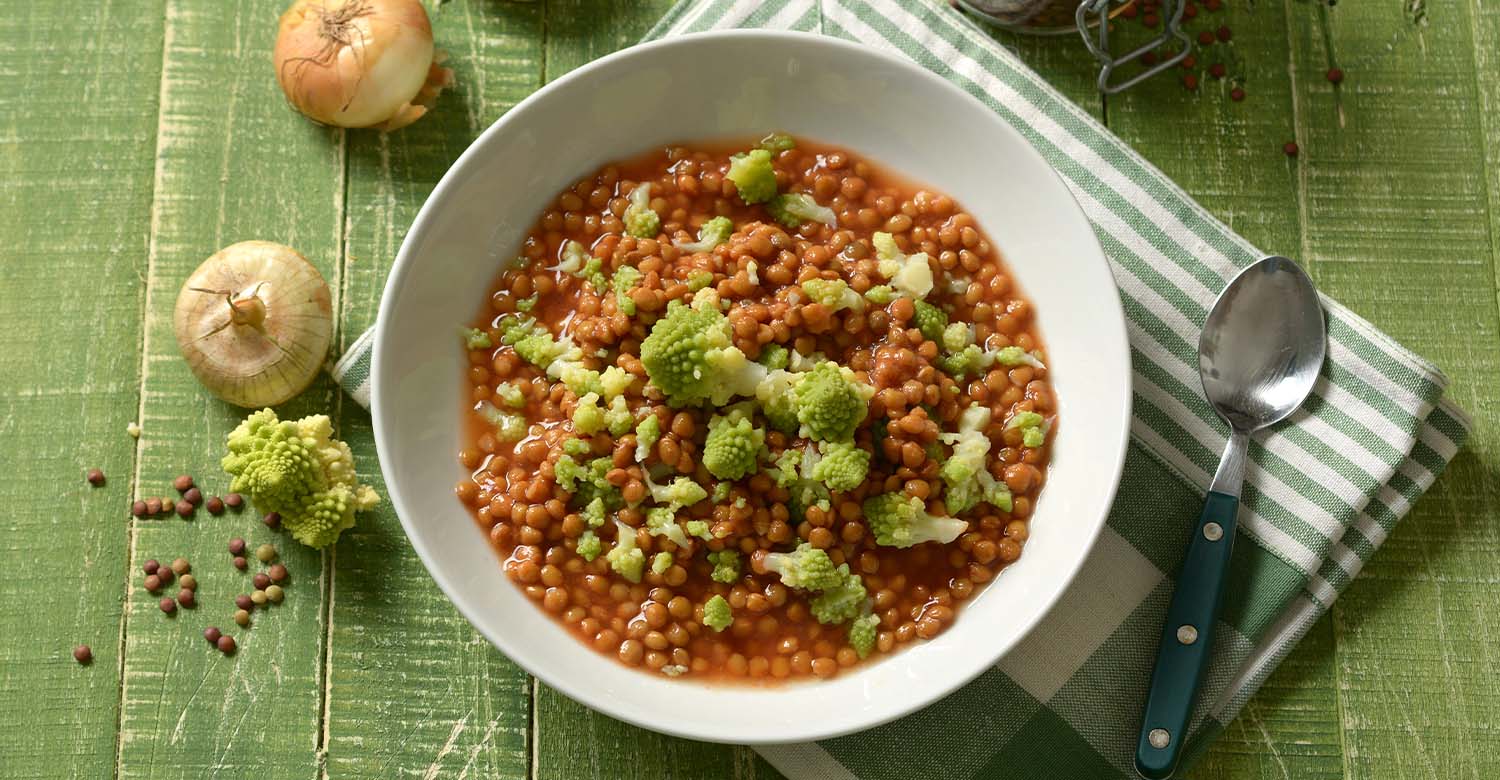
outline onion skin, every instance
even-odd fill
[[[245,241],[226,247],[205,260],[184,283],[174,309],[174,330],[179,348],[196,378],[217,397],[238,406],[256,409],[281,404],[305,390],[320,371],[331,344],[333,329],[331,295],[326,281],[314,266],[292,248],[266,241]]]
[[[431,24],[420,0],[296,0],[281,17],[273,57],[279,82],[289,102],[302,114],[322,124],[351,128],[373,128],[388,131],[402,127],[423,116],[444,87],[452,85],[453,72],[438,65],[443,56],[434,49]]]

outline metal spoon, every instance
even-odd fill
[[[1237,512],[1251,434],[1283,420],[1301,406],[1314,385],[1327,352],[1324,315],[1311,279],[1292,260],[1272,255],[1242,270],[1219,295],[1204,325],[1199,344],[1200,373],[1206,397],[1232,432],[1191,538],[1165,622],[1139,736],[1135,765],[1141,776],[1156,780],[1170,777],[1178,765],[1188,726],[1188,720],[1207,664],[1236,528]]]

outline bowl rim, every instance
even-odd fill
[[[1113,438],[1112,459],[1102,515],[1093,522],[1073,570],[1066,573],[1047,602],[1020,630],[985,653],[987,661],[944,685],[936,685],[874,717],[835,727],[812,725],[798,733],[725,739],[720,735],[659,722],[643,722],[618,709],[610,699],[589,696],[581,683],[533,670],[505,637],[480,626],[465,596],[434,562],[434,558],[408,519],[408,506],[384,459],[379,460],[386,491],[406,537],[435,583],[460,614],[498,650],[529,674],[582,705],[616,719],[663,734],[690,739],[748,745],[816,741],[867,730],[901,718],[948,695],[969,683],[1009,654],[1048,617],[1074,585],[1103,532],[1122,479],[1130,438],[1133,398],[1133,373],[1125,314],[1112,268],[1092,229],[1086,238],[1114,285],[1114,306],[1098,313],[1118,323],[1115,349],[1127,356],[1120,382],[1124,389],[1119,430],[1099,439],[1102,450]],[[670,48],[701,46],[705,40],[771,39],[794,45],[825,46],[854,54],[880,58],[929,83],[933,89],[984,107],[976,98],[932,71],[881,49],[822,34],[783,30],[733,29],[692,33],[635,44],[584,64],[524,97],[480,133],[448,168],[425,199],[407,231],[383,286],[374,329],[370,375],[370,412],[377,454],[386,449],[386,427],[382,410],[382,363],[395,293],[413,269],[413,238],[424,233],[438,203],[461,176],[470,161],[495,137],[505,133],[526,114],[525,109],[554,90],[644,54]],[[1088,216],[1058,171],[1014,128],[1001,121],[999,129],[1040,161],[1059,184],[1085,224]]]

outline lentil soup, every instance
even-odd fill
[[[1044,483],[1055,413],[1045,357],[1030,307],[980,226],[948,196],[915,186],[840,148],[774,134],[758,142],[669,147],[598,171],[550,201],[464,336],[469,357],[462,465],[472,473],[455,491],[491,539],[511,580],[579,639],[628,665],[671,676],[760,681],[826,676],[942,633],[963,605],[1023,552],[1033,505]]]

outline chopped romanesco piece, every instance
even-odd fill
[[[640,348],[640,358],[652,382],[674,403],[688,405],[705,402],[723,404],[736,395],[750,395],[766,374],[765,367],[752,362],[733,344],[728,320],[717,307],[689,308],[674,300],[668,307],[666,315],[655,323]]]
[[[688,538],[681,525],[676,522],[676,509],[670,506],[650,508],[646,513],[646,528],[651,535],[667,538],[680,547],[686,548],[689,544]]]
[[[768,135],[759,142],[759,148],[765,149],[775,154],[796,148],[796,143],[792,136],[784,133],[773,133]]]
[[[713,273],[708,271],[698,271],[689,275],[686,281],[687,288],[691,292],[698,292],[710,286],[713,280]]]
[[[619,437],[630,431],[635,421],[633,415],[628,408],[624,395],[616,395],[611,402],[609,408],[604,411],[605,425],[612,436]]]
[[[994,361],[1008,367],[1012,367],[1024,365],[1043,370],[1046,366],[1036,357],[1017,346],[1007,346],[991,353]]]
[[[965,409],[960,418],[958,432],[940,434],[942,442],[953,445],[953,451],[938,470],[946,486],[943,497],[948,512],[956,515],[967,511],[983,500],[995,504],[1000,498],[994,488],[995,482],[987,470],[987,457],[992,444],[984,432],[991,420],[991,409],[987,406],[976,404]],[[1009,501],[1008,490],[1004,498]]]
[[[664,574],[674,564],[674,558],[672,554],[667,552],[661,552],[653,556],[651,563],[651,571],[656,574]]]
[[[637,445],[635,453],[635,458],[638,463],[644,464],[654,446],[661,436],[661,426],[659,418],[654,414],[649,414],[637,423],[635,430],[637,441]]]
[[[599,394],[591,392],[579,398],[573,413],[572,418],[575,430],[580,434],[590,436],[604,430],[606,425],[606,415],[604,410],[599,406],[600,398]]]
[[[849,572],[848,563],[840,565],[836,571],[838,583],[825,589],[811,600],[809,606],[814,617],[821,623],[830,625],[843,623],[852,619],[869,609],[867,592],[860,576]]]
[[[467,350],[476,350],[492,348],[494,343],[490,336],[486,331],[476,328],[469,328],[464,331],[464,339]]]
[[[602,526],[606,520],[606,509],[604,501],[602,497],[597,497],[590,501],[585,507],[581,513],[582,518],[590,528],[597,528]]]
[[[704,604],[703,611],[703,624],[716,632],[721,632],[730,626],[733,622],[732,611],[726,599],[721,595],[715,595]]]
[[[776,221],[789,229],[795,230],[806,221],[816,222],[833,227],[837,227],[837,215],[832,209],[818,204],[811,195],[800,193],[785,193],[773,197],[766,205],[767,210]]]
[[[719,216],[709,220],[699,229],[698,240],[694,242],[674,242],[674,246],[685,252],[710,252],[719,245],[727,241],[732,233],[733,229],[733,223],[728,217]]]
[[[839,586],[844,581],[825,552],[803,541],[794,551],[786,553],[768,553],[765,558],[765,568],[777,574],[785,586],[810,590],[822,590]]]
[[[617,520],[615,522],[617,533],[616,543],[606,555],[606,559],[614,571],[632,583],[639,583],[644,573],[645,563],[644,553],[637,544],[635,529]]]
[[[764,345],[757,361],[769,370],[786,369],[788,362],[788,350],[782,345],[772,342]]]
[[[575,550],[578,555],[586,561],[592,561],[602,553],[602,542],[592,530],[585,530],[578,538]]]
[[[495,395],[499,396],[507,407],[518,409],[523,408],[526,404],[526,399],[519,386],[512,382],[499,382],[495,388]]]
[[[588,440],[579,438],[570,438],[564,441],[563,450],[565,454],[574,458],[579,458],[592,454],[592,446]]]
[[[763,203],[774,197],[777,191],[777,182],[770,151],[763,149],[755,149],[731,157],[726,177],[734,184],[742,201],[747,204]]]
[[[871,453],[850,441],[824,442],[819,445],[821,457],[811,467],[810,478],[822,482],[832,491],[846,491],[851,490],[863,483],[868,473]]]
[[[883,306],[889,304],[895,297],[895,291],[888,285],[877,285],[872,287],[864,293],[864,297],[871,302]]]
[[[948,317],[941,309],[922,300],[914,300],[915,311],[912,322],[926,339],[939,343],[943,340],[944,330],[948,324]]]
[[[341,532],[355,524],[354,512],[368,510],[379,503],[379,497],[370,486],[359,484],[349,446],[333,437],[332,421],[325,415],[308,416],[296,421],[280,421],[272,409],[264,409],[250,415],[226,437],[228,453],[221,461],[222,468],[232,477],[231,490],[248,495],[260,513],[279,512],[284,527],[300,542],[319,549],[336,541]]]
[[[795,405],[803,436],[819,440],[848,440],[868,413],[868,402],[874,393],[874,388],[854,380],[852,371],[831,362],[824,362],[800,377],[795,385]]]
[[[935,284],[928,257],[924,252],[908,256],[902,253],[890,233],[876,232],[872,239],[877,255],[879,272],[889,280],[891,286],[897,291],[918,299],[925,298]]]
[[[652,481],[648,472],[644,477],[653,499],[656,503],[670,505],[675,509],[687,507],[702,501],[708,497],[708,492],[701,486],[688,477],[680,476],[665,486],[658,485]]]
[[[722,480],[737,480],[753,473],[756,469],[765,438],[764,430],[755,426],[748,415],[737,409],[726,415],[717,415],[711,419],[702,452],[702,462],[712,476]]]
[[[857,618],[851,623],[848,634],[849,643],[861,659],[867,658],[875,647],[879,618],[871,613]]]
[[[629,203],[623,215],[623,219],[627,233],[638,238],[655,238],[660,231],[660,217],[650,206],[651,183],[645,182],[637,185],[631,192],[628,199]]]
[[[517,311],[525,313],[531,311],[539,300],[539,294],[533,293],[532,295],[515,301],[515,306]]]
[[[708,553],[707,559],[714,567],[711,577],[714,581],[729,584],[736,582],[740,576],[740,553],[736,550],[728,549]]]
[[[866,305],[864,297],[855,292],[841,279],[831,280],[816,278],[801,282],[801,289],[811,300],[821,304],[831,311],[846,309],[862,311]]]
[[[958,352],[966,348],[974,343],[974,333],[971,325],[960,322],[955,322],[947,326],[942,332],[941,347],[950,352]]]
[[[710,532],[710,524],[705,520],[689,520],[683,524],[688,535],[706,541],[710,541],[714,538]]]
[[[622,265],[615,273],[611,280],[610,286],[615,293],[617,308],[627,316],[634,316],[636,312],[636,303],[629,293],[639,282],[643,275],[637,268],[627,265]]]
[[[1022,411],[1014,414],[1006,421],[1005,430],[1018,429],[1024,430],[1038,427],[1044,423],[1044,418],[1041,414],[1031,411]]]
[[[937,541],[945,545],[954,540],[968,528],[967,522],[949,517],[929,515],[921,499],[907,496],[899,491],[884,494],[866,499],[863,505],[867,524],[875,536],[876,544],[904,548],[928,541]]]
[[[495,428],[494,434],[497,440],[503,443],[512,443],[520,440],[525,437],[529,426],[525,417],[521,413],[504,411],[487,401],[482,401],[475,408],[485,420]]]

